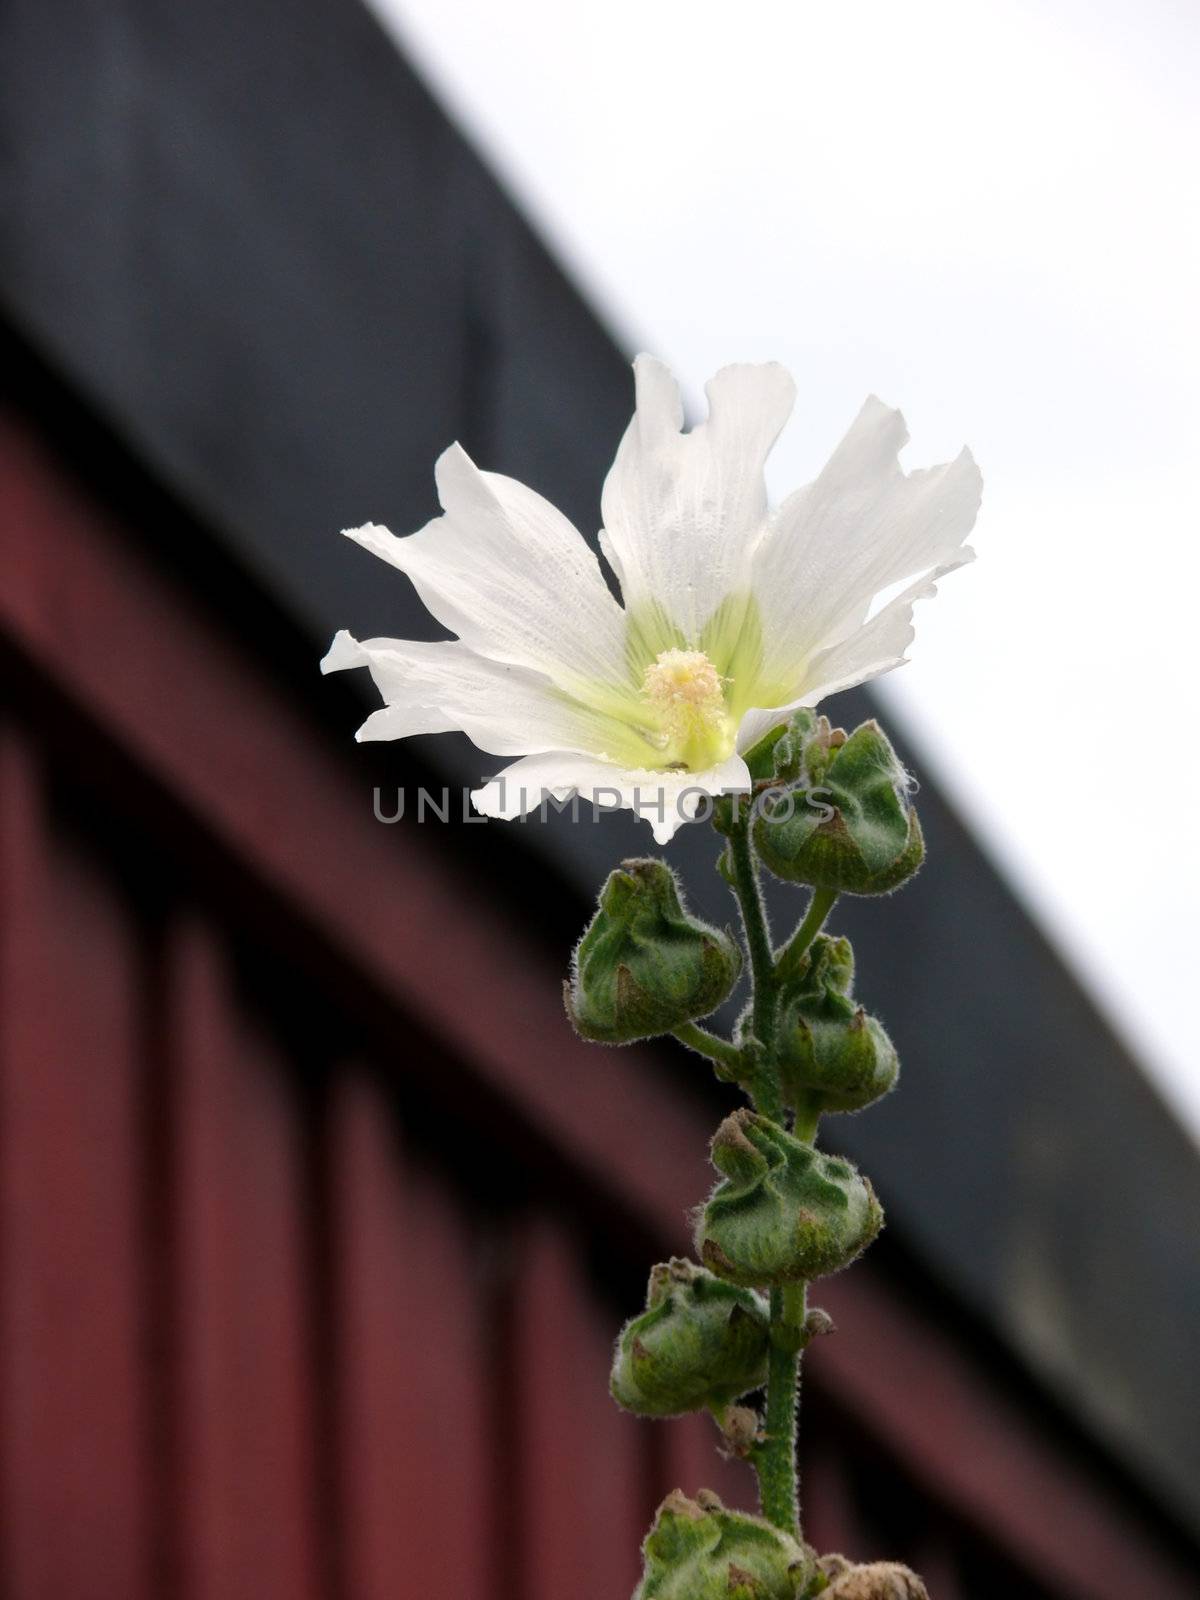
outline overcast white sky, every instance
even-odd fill
[[[987,480],[975,563],[918,610],[913,662],[885,682],[889,699],[999,863],[1194,1129],[1200,1135],[1200,1030],[1183,1019],[1197,984],[1200,830],[1196,686],[1200,286],[1200,9],[1190,0],[978,4],[971,1],[609,0],[603,6],[539,0],[373,0],[376,8],[511,189],[622,342],[664,356],[697,399],[705,377],[728,360],[780,358],[797,376],[801,400],[772,464],[776,496],[814,474],[869,391],[904,409],[912,434],[910,466],[945,459],[969,441]]]

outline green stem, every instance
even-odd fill
[[[778,991],[776,972],[767,919],[750,832],[751,810],[748,806],[729,835],[735,894],[738,901],[750,956],[752,985],[752,1032],[763,1051],[755,1080],[755,1099],[761,1113],[778,1122],[782,1114],[782,1102],[773,1057]]]
[[[758,1473],[763,1517],[794,1537],[800,1537],[796,1457],[800,1351],[805,1310],[805,1285],[770,1292],[771,1336],[764,1429],[765,1436],[756,1453],[755,1464]]]
[[[803,957],[828,916],[837,898],[837,891],[825,889],[815,889],[803,920],[781,953],[776,966],[777,976],[781,979],[795,975]]]
[[[815,1144],[821,1113],[820,1107],[815,1108],[810,1104],[802,1102],[796,1106],[792,1131],[795,1137],[805,1144]]]
[[[717,1075],[728,1081],[738,1082],[745,1073],[746,1064],[741,1051],[733,1044],[693,1022],[687,1022],[673,1030],[674,1037],[686,1046],[710,1060],[717,1068]]]
[[[780,984],[790,953],[798,962],[828,913],[834,897],[819,905],[820,892],[815,892],[806,917],[778,964],[774,957],[750,830],[749,810],[728,834],[734,890],[739,903],[750,958],[752,985],[752,1030],[761,1051],[753,1084],[759,1114],[781,1123],[784,1110],[774,1051]],[[773,1525],[799,1537],[796,1451],[800,1351],[804,1342],[806,1286],[802,1284],[770,1292],[770,1343],[763,1438],[752,1459],[758,1476],[762,1513]]]

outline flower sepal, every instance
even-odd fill
[[[725,1000],[739,977],[741,961],[740,950],[728,934],[690,915],[683,905],[675,875],[663,860],[652,859],[629,859],[609,876],[600,895],[598,909],[574,954],[572,978],[565,986],[565,1007],[578,1034],[594,1042],[620,1044],[667,1033],[683,1024],[708,1015]]]
[[[851,1263],[877,1235],[883,1223],[882,1210],[871,1186],[847,1160],[820,1151],[746,1108],[727,1116],[712,1140],[711,1159],[724,1177],[698,1215],[695,1243],[702,1262],[719,1277],[746,1287],[778,1287],[831,1275]]]
[[[858,1111],[887,1094],[896,1083],[899,1067],[897,1054],[883,1026],[853,1001],[854,956],[849,940],[819,933],[806,952],[797,975],[788,982],[782,998],[778,1051],[779,1068],[786,1101],[804,1114]]]
[[[890,1562],[856,1564],[837,1553],[821,1557],[817,1564],[822,1587],[818,1590],[825,1600],[929,1600],[928,1592],[921,1578],[907,1566]]]
[[[827,720],[809,708],[799,708],[785,721],[769,731],[744,757],[754,785],[783,785],[797,782],[804,773],[805,751],[821,723],[828,727]]]
[[[761,1518],[725,1509],[716,1495],[702,1489],[693,1501],[677,1490],[664,1500],[643,1546],[644,1572],[632,1600],[805,1600],[820,1582],[811,1550]]]
[[[618,1338],[610,1384],[614,1399],[625,1409],[642,1416],[669,1417],[709,1409],[720,1411],[765,1382],[769,1351],[769,1315],[766,1303],[757,1293],[722,1281],[704,1268],[686,1260],[677,1258],[652,1268],[645,1310],[626,1324]]]
[[[821,717],[806,743],[800,790],[763,798],[753,837],[762,859],[777,877],[820,889],[861,895],[888,894],[913,875],[923,861],[924,845],[919,823],[909,795],[910,781],[892,745],[875,721],[864,722],[848,736]]]

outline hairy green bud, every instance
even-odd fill
[[[747,1287],[774,1287],[831,1275],[852,1262],[879,1232],[884,1216],[871,1186],[848,1161],[819,1151],[749,1110],[742,1109],[725,1118],[710,1145],[713,1163],[725,1176],[699,1214],[696,1232],[697,1250],[706,1267],[727,1281]]]
[[[766,1381],[769,1347],[769,1311],[764,1299],[752,1291],[724,1282],[703,1267],[677,1258],[654,1267],[651,1273],[645,1311],[625,1324],[617,1342],[610,1389],[619,1405],[639,1415],[662,1417],[727,1406]]]
[[[761,857],[773,873],[783,879],[833,891],[870,895],[890,892],[915,873],[923,860],[924,846],[920,826],[909,797],[909,780],[889,740],[873,720],[860,725],[848,738],[821,718],[805,746],[802,787],[764,797],[754,836]]]
[[[816,1579],[815,1563],[808,1550],[761,1518],[726,1510],[714,1494],[702,1490],[693,1501],[677,1490],[664,1501],[643,1546],[644,1574],[632,1600],[803,1600]]]
[[[741,953],[729,935],[690,915],[683,906],[675,875],[665,862],[655,859],[632,859],[610,875],[600,895],[599,908],[574,954],[572,979],[565,987],[565,1002],[570,1019],[581,1036],[594,1042],[619,1044],[667,1033],[685,1023],[708,1015],[724,1001],[739,978]]]
[[[782,1000],[778,1058],[786,1098],[794,1107],[821,1112],[857,1111],[888,1093],[897,1080],[899,1065],[895,1050],[883,1026],[852,1001],[854,957],[848,940],[819,933],[805,955],[799,972],[788,984]]]

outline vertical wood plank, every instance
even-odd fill
[[[141,1368],[144,1335],[140,1216],[138,959],[135,929],[108,882],[63,839],[49,832],[36,760],[17,736],[6,736],[0,749],[0,1208],[0,1589],[15,1600],[134,1600],[148,1593],[146,1414]]]
[[[424,1600],[432,1593],[466,1597],[497,1594],[497,1553],[488,1547],[492,1458],[488,1433],[490,1405],[482,1302],[473,1278],[470,1234],[448,1190],[412,1166],[401,1170],[389,1109],[367,1077],[348,1070],[337,1084],[331,1130],[336,1381],[343,1589],[352,1600]]]
[[[936,1596],[936,1600],[962,1600],[963,1588],[958,1564],[948,1543],[942,1538],[934,1535],[924,1540],[914,1560],[914,1566],[923,1579],[930,1594]]]
[[[677,1487],[691,1497],[701,1488],[713,1490],[732,1509],[756,1511],[756,1480],[752,1468],[744,1463],[724,1458],[719,1452],[720,1436],[712,1420],[706,1416],[691,1415],[656,1425],[665,1430],[665,1452],[663,1494]]]
[[[817,1447],[803,1453],[801,1480],[802,1512],[806,1538],[822,1553],[839,1552],[852,1557],[862,1557],[861,1532],[843,1456],[834,1439],[826,1436]]]
[[[220,943],[205,925],[185,920],[172,937],[169,1030],[174,1108],[175,1175],[172,1209],[175,1237],[178,1512],[178,1569],[185,1600],[309,1600],[318,1593],[317,1516],[311,1355],[299,1120],[282,1064],[265,1038],[240,1015]]]
[[[531,1226],[521,1252],[522,1279],[516,1305],[516,1339],[519,1451],[528,1478],[523,1493],[526,1528],[522,1544],[526,1563],[519,1592],[530,1600],[560,1600],[565,1593],[582,1600],[608,1600],[631,1593],[640,1569],[639,1547],[648,1523],[644,1434],[638,1421],[618,1411],[607,1390],[616,1318],[606,1305],[593,1304],[569,1235],[548,1220]]]

